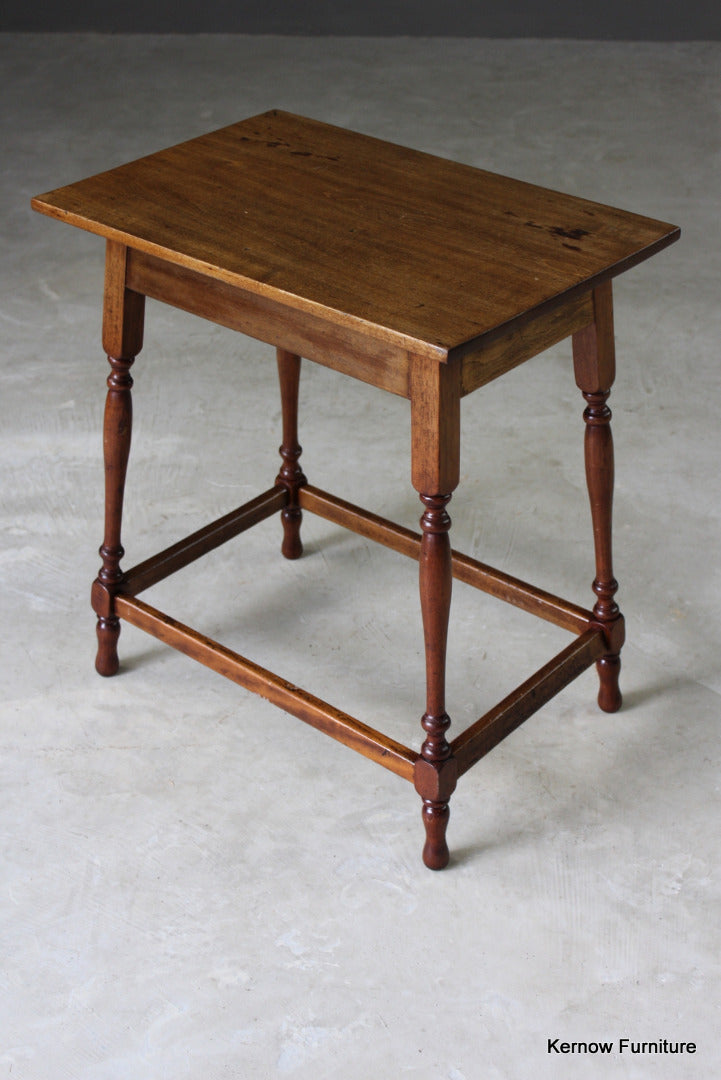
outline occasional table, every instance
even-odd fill
[[[103,343],[110,365],[104,423],[105,523],[101,568],[91,590],[98,635],[97,670],[108,677],[118,670],[117,646],[122,618],[411,781],[422,799],[425,865],[438,870],[449,862],[446,834],[450,798],[459,777],[572,680],[595,662],[600,679],[599,706],[610,713],[620,708],[619,655],[625,635],[611,559],[613,452],[608,399],[615,374],[611,279],[678,239],[677,227],[283,112],[276,109],[37,197],[33,209],[106,238]],[[276,512],[283,527],[282,554],[290,560],[302,555],[301,520],[304,509],[418,560],[426,671],[425,738],[418,753],[139,599],[151,586]],[[142,346],[146,295],[276,346],[282,405],[281,466],[273,485],[254,499],[129,570],[122,569],[121,518],[131,435],[131,367]],[[585,400],[585,461],[595,550],[594,606],[589,611],[451,549],[448,504],[459,481],[460,400],[565,337],[571,336],[576,383]],[[424,506],[418,534],[308,483],[300,464],[297,415],[301,356],[409,400],[411,417],[411,481]],[[573,636],[567,647],[490,711],[450,741],[444,686],[451,586],[454,577],[562,627]]]

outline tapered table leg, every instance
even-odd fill
[[[134,358],[108,358],[112,369],[107,381],[108,388],[104,421],[104,453],[106,486],[105,497],[105,521],[104,540],[99,550],[102,560],[98,580],[111,594],[124,578],[119,564],[124,554],[121,542],[121,525],[125,480],[130,447],[132,422],[132,407],[131,390],[133,382],[130,370]],[[120,630],[120,621],[116,615],[99,613],[97,623],[98,650],[96,660],[96,669],[101,675],[110,676],[117,672],[119,664],[117,646]]]
[[[416,770],[416,785],[423,798],[423,817],[426,833],[423,860],[431,869],[441,869],[448,864],[449,851],[446,841],[446,829],[449,818],[449,798],[456,785],[457,771],[446,736],[451,721],[446,711],[445,698],[446,653],[452,582],[451,547],[448,533],[451,521],[446,509],[451,495],[420,495],[426,509],[421,518],[422,537],[420,559],[420,592],[425,644],[426,670],[426,710],[421,721],[426,736],[421,749],[421,757]]]
[[[426,708],[421,723],[426,734],[415,770],[415,786],[423,801],[422,814],[426,835],[422,861],[431,869],[443,869],[449,860],[446,832],[449,817],[449,800],[456,786],[458,771],[446,734],[451,722],[446,710],[445,693],[447,640],[452,586],[451,548],[449,534],[451,521],[446,509],[459,478],[460,460],[460,376],[457,368],[415,362],[411,371],[412,481],[425,507],[420,523],[422,531],[419,580],[425,647],[426,686]]]
[[[288,503],[281,512],[283,531],[282,554],[289,559],[296,559],[302,555],[303,549],[300,533],[302,514],[298,501],[298,491],[307,481],[299,462],[302,450],[298,440],[298,400],[301,357],[278,348],[277,357],[282,408],[282,443],[279,450],[283,462],[275,483],[285,487],[289,495]]]
[[[120,562],[124,554],[121,539],[121,529],[125,482],[131,441],[132,421],[132,379],[130,368],[142,345],[144,314],[144,297],[125,288],[126,247],[110,240],[107,246],[103,330],[103,343],[112,370],[106,381],[108,389],[105,408],[103,438],[105,473],[105,516],[104,539],[99,551],[102,562],[92,593],[92,603],[97,615],[97,631],[98,647],[95,666],[100,675],[111,676],[117,672],[119,665],[117,646],[120,630],[120,621],[114,610],[113,598],[123,580]]]
[[[619,689],[620,651],[624,637],[623,619],[614,598],[618,588],[612,565],[612,506],[614,479],[614,460],[610,410],[607,403],[615,372],[611,282],[594,290],[594,323],[572,336],[576,381],[587,404],[584,413],[586,427],[584,444],[586,476],[591,508],[595,552],[596,574],[593,584],[596,600],[593,611],[595,617],[604,630],[610,651],[596,662],[600,683],[598,702],[601,709],[607,712],[618,711],[623,700]]]

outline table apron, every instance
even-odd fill
[[[328,321],[315,314],[283,304],[269,298],[134,249],[128,249],[126,284],[127,288],[308,359],[403,397],[409,397],[409,352],[398,345],[358,331],[354,327]]]

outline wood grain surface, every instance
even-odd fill
[[[549,309],[634,265],[678,238],[679,230],[671,225],[542,188],[281,111],[274,110],[34,198],[36,210],[166,260],[322,318],[332,324],[351,327],[442,362],[455,350],[463,350],[536,311]]]

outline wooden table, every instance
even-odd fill
[[[613,454],[608,396],[615,375],[611,279],[675,241],[680,231],[671,225],[513,180],[290,114],[271,111],[33,199],[34,209],[107,238],[102,343],[111,363],[104,424],[105,524],[101,569],[91,591],[98,636],[97,671],[114,675],[122,618],[283,708],[415,784],[423,802],[426,865],[437,870],[447,864],[448,802],[460,776],[583,670],[597,663],[600,708],[614,712],[621,704],[618,680],[624,629],[610,557]],[[419,754],[140,600],[139,593],[258,522],[279,511],[283,526],[282,555],[293,560],[303,553],[299,530],[304,509],[419,560],[426,671],[425,739]],[[129,570],[122,570],[121,515],[131,433],[131,365],[141,348],[146,295],[276,346],[283,416],[282,463],[274,485],[253,500]],[[450,549],[448,505],[459,480],[460,399],[570,334],[577,384],[585,399],[585,456],[595,551],[595,605],[588,611]],[[308,484],[299,462],[297,408],[301,356],[409,399],[411,414],[411,479],[424,507],[420,535]],[[453,577],[546,619],[572,633],[572,643],[509,696],[449,742],[444,684],[447,633]]]

